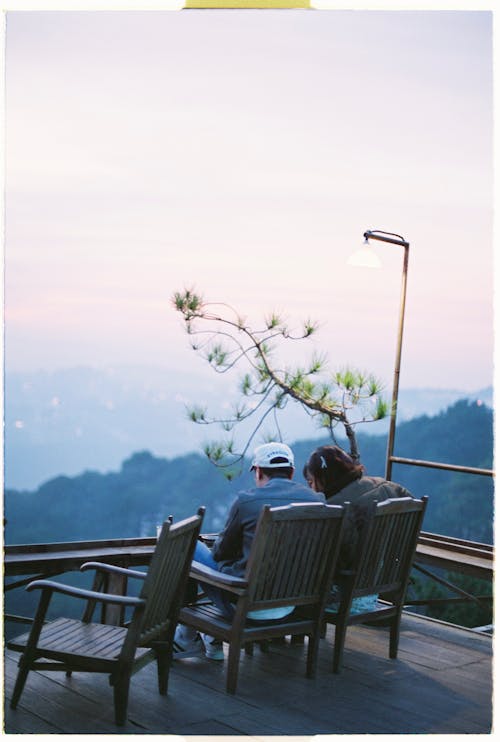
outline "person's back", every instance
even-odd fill
[[[239,493],[229,512],[225,527],[214,543],[212,550],[212,556],[218,564],[218,569],[223,572],[239,576],[244,574],[259,516],[264,505],[275,507],[306,502],[324,502],[324,496],[289,478],[276,473],[278,469],[268,471],[266,467],[260,467],[268,472],[264,476],[268,479],[255,487]]]
[[[273,442],[261,445],[255,449],[251,469],[255,475],[255,487],[239,493],[231,507],[223,530],[216,539],[211,550],[199,541],[195,548],[194,560],[219,571],[238,576],[244,574],[260,514],[265,504],[274,507],[306,502],[324,502],[324,496],[299,483],[292,481],[294,473],[294,456],[290,448],[285,444]],[[224,656],[221,645],[206,635],[197,636],[196,632],[180,625],[176,630],[174,641],[174,658],[190,657],[204,650],[207,658],[222,660]],[[208,584],[202,584],[204,592],[226,616],[231,617],[234,613],[231,594]],[[280,619],[292,611],[293,607],[283,606],[247,615],[254,620]]]
[[[347,534],[350,534],[350,551],[353,552],[356,547],[359,536],[366,524],[368,514],[371,509],[372,503],[402,497],[411,497],[410,492],[397,483],[378,477],[374,477],[363,474],[358,478],[352,481],[335,494],[326,498],[327,504],[342,505],[346,502],[350,502],[350,522],[352,526],[347,528]],[[346,535],[346,543],[348,539]]]
[[[394,482],[365,474],[363,466],[354,462],[352,458],[337,446],[321,446],[312,453],[304,469],[304,474],[311,488],[324,494],[327,504],[339,505],[350,504],[348,516],[345,526],[335,580],[337,588],[342,588],[342,571],[352,567],[359,549],[363,531],[373,503],[396,498],[412,496],[406,488]],[[371,604],[376,603],[376,595],[358,599],[359,605],[353,603],[353,611],[366,609]],[[336,601],[331,605],[335,609]]]

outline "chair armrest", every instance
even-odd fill
[[[248,587],[248,582],[241,578],[223,573],[213,569],[193,559],[190,570],[190,577],[198,581],[206,583],[234,593],[238,595],[243,595]]]
[[[37,580],[28,584],[25,590],[30,591],[36,589],[43,589],[64,594],[69,596],[87,600],[89,599],[112,604],[135,607],[145,605],[145,601],[140,598],[104,593],[74,587],[48,580]]]
[[[80,566],[80,571],[85,571],[90,569],[123,575],[129,577],[136,578],[144,580],[146,576],[146,573],[117,566],[98,562],[87,562]]]
[[[216,533],[207,533],[203,534],[200,534],[198,538],[201,542],[206,544],[209,548],[210,547],[212,546],[216,539],[218,534]]]

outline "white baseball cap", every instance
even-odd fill
[[[253,461],[250,469],[251,471],[257,467],[264,468],[277,468],[294,467],[294,456],[290,447],[283,443],[277,442],[270,442],[259,446],[254,450]]]

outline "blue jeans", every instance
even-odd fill
[[[234,615],[234,605],[231,601],[231,594],[221,589],[200,581],[200,585],[207,596],[224,614],[227,618],[231,619]],[[202,541],[197,541],[193,558],[196,561],[217,571],[220,571],[218,562],[213,558],[211,550]]]
[[[235,611],[232,595],[225,590],[200,582],[200,585],[207,596],[224,614],[227,618],[232,619]],[[277,620],[282,618],[294,611],[292,606],[283,606],[278,608],[258,610],[248,613],[248,618],[257,621],[262,621]],[[202,541],[197,541],[193,558],[196,561],[215,570],[220,571],[218,562],[213,558],[211,550]]]

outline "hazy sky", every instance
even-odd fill
[[[328,352],[332,367],[351,364],[377,373],[390,387],[394,360],[403,249],[380,243],[375,249],[385,266],[379,272],[350,268],[345,262],[367,228],[399,233],[411,243],[401,386],[477,389],[492,383],[493,324],[492,197],[492,13],[485,11],[289,11],[9,12],[6,19],[5,276],[5,363],[7,371],[84,365],[149,364],[211,372],[196,363],[169,299],[174,291],[195,285],[208,299],[230,302],[251,319],[282,309],[293,325],[308,316],[321,322],[317,345]]]

